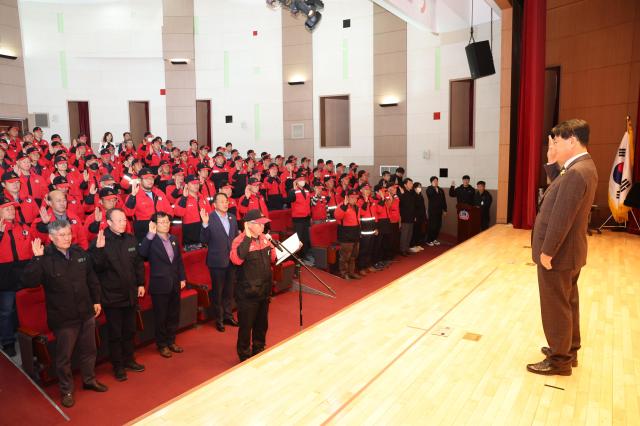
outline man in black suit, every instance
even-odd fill
[[[210,272],[212,285],[211,297],[215,315],[216,329],[221,332],[225,331],[225,324],[238,326],[237,322],[233,317],[232,309],[233,283],[235,276],[235,269],[229,258],[232,241],[238,234],[238,227],[236,217],[228,213],[229,200],[226,194],[218,192],[214,198],[215,210],[209,214],[202,208],[201,213],[202,225],[200,233],[201,242],[208,245],[207,263]]]
[[[171,358],[172,352],[180,354],[184,350],[174,342],[180,314],[180,292],[186,285],[185,269],[178,242],[175,236],[169,234],[171,223],[171,218],[168,214],[159,211],[153,215],[149,224],[149,231],[140,243],[139,250],[140,254],[149,261],[150,267],[149,294],[151,295],[155,320],[155,334],[157,347],[161,355],[166,358]]]

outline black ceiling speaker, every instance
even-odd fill
[[[472,79],[476,79],[495,74],[495,69],[490,46],[489,41],[485,40],[485,41],[475,42],[468,44],[465,49]]]

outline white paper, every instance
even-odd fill
[[[297,233],[293,233],[293,235],[283,242],[280,242],[283,246],[287,248],[290,252],[295,254],[300,248],[300,241],[297,235]],[[289,252],[280,249],[274,244],[276,252],[277,258],[276,266],[281,263],[290,256]]]

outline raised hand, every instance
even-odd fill
[[[96,208],[94,212],[94,216],[95,222],[101,223],[103,215],[102,213],[102,210],[98,208]]]
[[[151,221],[149,223],[149,230],[148,228],[149,233],[154,234],[156,234],[157,230],[157,227],[155,222]]]
[[[249,228],[249,226],[248,222],[244,222],[244,231],[245,235],[251,238],[253,236]]]
[[[5,225],[4,220],[3,218],[0,218],[0,232],[4,232],[6,227],[6,223]]]
[[[100,315],[101,311],[101,305],[99,304],[94,304],[95,317],[98,317]]]
[[[104,230],[100,230],[97,235],[96,246],[98,248],[104,248],[105,246],[105,241]]]
[[[41,219],[44,224],[48,224],[50,222],[51,218],[46,207],[44,206],[42,206],[39,211],[39,214]]]
[[[132,196],[136,196],[139,191],[139,182],[135,181],[133,181],[131,185],[131,194]]]
[[[34,256],[42,256],[44,253],[44,246],[43,246],[40,238],[36,238],[31,242],[32,249]]]
[[[549,164],[557,162],[557,153],[556,148],[554,143],[554,139],[550,136],[548,136],[548,142],[547,159],[547,163]]]
[[[185,288],[186,286],[186,282],[187,281],[183,280],[180,283],[180,288],[181,290]]]
[[[83,178],[85,182],[88,182],[89,178],[89,175],[88,170],[85,169],[83,172]]]
[[[89,191],[91,195],[95,195],[98,191],[96,186],[95,184],[91,184]]]
[[[189,196],[188,185],[185,185],[183,188],[183,195],[186,199]]]
[[[139,286],[138,289],[137,294],[139,298],[140,298],[144,297],[145,293],[145,287],[143,286]]]
[[[209,216],[205,209],[201,207],[200,212],[200,216],[203,224],[207,225],[209,222]]]

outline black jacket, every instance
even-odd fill
[[[432,214],[440,214],[447,211],[447,207],[446,198],[443,190],[440,187],[437,191],[432,185],[426,188],[426,193],[428,201],[428,209],[430,218]]]
[[[91,246],[90,251],[93,259],[94,267],[101,285],[101,297],[102,305],[106,307],[129,307],[137,305],[137,288],[144,285],[144,263],[137,249],[137,239],[132,235],[127,233],[120,235],[114,233],[107,227],[104,232],[105,236],[105,248],[95,248],[95,241]]]
[[[426,223],[427,218],[426,207],[426,201],[422,193],[419,194],[413,191],[415,193],[416,205],[416,223]]]
[[[99,282],[93,268],[91,256],[77,245],[72,245],[69,250],[69,261],[52,243],[45,248],[43,256],[34,257],[25,269],[23,277],[23,287],[36,287],[42,284],[45,292],[47,319],[49,328],[53,330],[82,323],[96,314],[92,305],[100,303],[100,289]]]
[[[470,205],[474,205],[475,189],[470,185],[466,187],[463,185],[461,185],[456,188],[452,186],[449,191],[449,196],[457,198],[457,202]]]
[[[401,220],[401,223],[414,223],[416,216],[417,200],[416,195],[417,195],[413,189],[409,191],[403,188],[404,192],[399,194],[400,204],[399,204]]]
[[[139,245],[139,253],[144,257],[148,259],[150,268],[149,294],[168,294],[174,291],[180,291],[180,281],[186,280],[184,265],[179,245],[174,235],[169,235],[174,254],[173,262],[170,262],[161,238],[156,234],[154,239],[150,240],[145,236]]]

